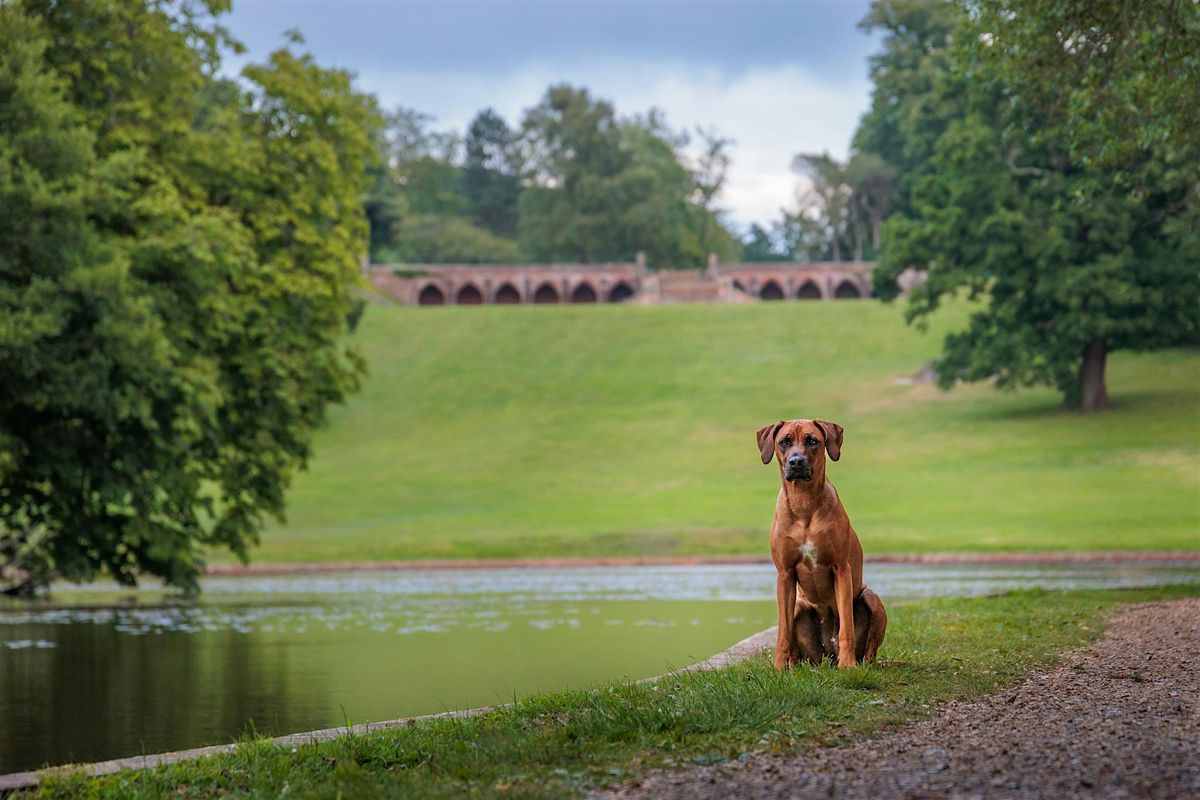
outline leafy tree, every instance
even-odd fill
[[[521,138],[528,186],[521,193],[519,204],[519,238],[523,252],[537,259],[590,261],[628,259],[641,249],[653,265],[674,267],[702,265],[706,254],[701,232],[713,249],[731,255],[741,248],[709,210],[693,204],[696,178],[686,167],[680,151],[686,140],[669,130],[656,111],[640,118],[620,119],[611,103],[592,98],[587,90],[564,85],[551,87],[541,102],[525,114]]]
[[[730,151],[735,141],[728,137],[721,136],[715,128],[706,129],[697,125],[696,133],[701,143],[701,150],[694,169],[694,179],[695,187],[692,201],[700,210],[700,246],[704,252],[715,252],[718,246],[712,240],[715,218],[719,212],[714,203],[722,192],[727,181],[731,157]]]
[[[881,51],[869,60],[872,85],[871,106],[861,120],[854,137],[853,148],[856,153],[876,155],[895,172],[896,178],[891,202],[895,211],[906,213],[909,209],[909,195],[920,170],[931,158],[934,145],[949,123],[962,115],[960,98],[933,90],[949,68],[949,46],[952,35],[964,21],[965,14],[961,5],[945,0],[876,0],[860,25],[865,31],[884,33]]]
[[[1098,411],[1109,404],[1104,376],[1106,355],[1113,350],[1160,347],[1195,337],[1200,303],[1200,172],[1200,129],[1173,135],[1137,151],[1137,164],[1093,156],[1094,133],[1076,131],[1071,111],[1078,88],[1060,82],[1034,83],[1024,79],[1019,60],[1043,47],[1044,27],[997,27],[990,13],[964,14],[943,58],[946,69],[932,78],[929,107],[958,106],[962,112],[935,137],[926,160],[914,163],[905,178],[911,189],[908,212],[885,223],[883,258],[875,278],[878,292],[894,297],[898,273],[913,265],[926,269],[929,280],[912,294],[908,317],[919,321],[936,310],[946,297],[964,292],[982,302],[966,329],[948,337],[937,369],[943,386],[961,380],[995,379],[1000,387],[1041,384],[1057,386],[1069,406]],[[1173,77],[1160,84],[1145,70],[1146,90],[1170,95],[1180,89]],[[1107,132],[1114,139],[1127,131],[1116,125]],[[1183,107],[1165,96],[1163,108]],[[1111,40],[1102,29],[1093,34]]]
[[[520,255],[515,241],[501,237],[474,225],[465,216],[408,214],[398,221],[395,228],[394,243],[381,248],[376,255],[381,263],[509,263],[519,261]]]
[[[784,261],[788,260],[788,255],[780,251],[774,232],[756,222],[751,224],[749,229],[742,243],[744,262],[761,262]]]
[[[830,235],[830,226],[817,210],[810,208],[803,208],[794,213],[784,212],[780,220],[775,223],[774,228],[786,260],[800,262],[822,262],[834,260],[833,241]]]
[[[673,134],[657,114],[653,112],[647,116],[624,121],[619,125],[622,148],[630,160],[629,165],[616,176],[612,183],[614,198],[621,209],[612,232],[616,253],[631,253],[642,249],[650,263],[660,268],[692,268],[706,262],[708,252],[717,252],[722,259],[735,260],[740,254],[740,246],[709,210],[697,204],[695,175],[686,168],[680,151],[686,140],[683,136]]]
[[[792,242],[791,250],[810,253],[827,250],[832,261],[841,261],[848,249],[854,261],[863,261],[867,254],[876,255],[880,247],[882,223],[894,202],[896,171],[875,153],[855,153],[846,163],[840,163],[827,153],[797,155],[792,168],[807,178],[807,188],[798,196],[800,211],[784,218],[785,238]]]
[[[876,257],[881,247],[883,221],[891,211],[895,200],[897,174],[895,169],[874,153],[854,153],[844,168],[843,175],[850,189],[851,197],[848,218],[855,261],[863,261],[867,252]]]
[[[463,170],[458,158],[462,148],[462,139],[454,131],[437,131],[430,128],[433,117],[411,109],[399,107],[384,115],[385,124],[376,141],[382,145],[381,156],[387,167],[388,175],[405,199],[404,210],[414,214],[428,214],[466,216],[470,214],[470,202],[462,190]]]
[[[511,262],[517,259],[517,247],[511,236],[516,214],[515,195],[505,200],[499,190],[503,182],[480,158],[492,165],[496,153],[478,137],[496,133],[491,128],[467,137],[467,165],[458,162],[463,143],[456,133],[431,129],[432,117],[410,109],[398,108],[386,115],[386,123],[375,139],[381,162],[371,175],[372,184],[364,203],[371,228],[371,257],[374,262],[461,263]],[[497,232],[473,223],[475,219],[502,226],[508,225],[510,230]],[[508,176],[513,189],[519,189],[516,176]],[[480,214],[493,215],[483,221]]]
[[[522,140],[530,183],[520,197],[520,241],[523,250],[535,258],[550,260],[566,257],[584,262],[621,256],[612,240],[619,237],[612,215],[614,178],[629,162],[622,151],[615,110],[609,102],[593,100],[587,90],[561,85],[550,88],[540,104],[526,112],[523,123]]]
[[[1006,82],[1045,105],[1043,110],[1066,118],[1068,142],[1073,158],[1108,168],[1126,180],[1151,154],[1192,149],[1200,122],[1200,104],[1195,97],[1200,76],[1200,10],[1195,3],[1172,0],[1146,0],[1134,3],[1117,0],[1001,0],[997,2],[970,2],[967,7],[989,33],[991,66],[1001,71]]]
[[[312,432],[324,420],[327,407],[354,388],[363,366],[342,341],[367,230],[361,206],[376,116],[372,102],[353,92],[348,74],[321,69],[309,57],[282,50],[244,71],[245,87],[213,78],[224,33],[214,19],[228,4],[32,1],[0,5],[0,219],[0,572],[28,587],[56,573],[69,580],[87,580],[103,569],[122,584],[152,573],[177,586],[194,587],[204,546],[222,546],[245,558],[265,515],[282,515],[284,488],[308,456]]]
[[[500,236],[515,236],[517,225],[517,203],[520,190],[520,167],[517,155],[515,136],[504,120],[493,109],[486,109],[477,114],[468,129],[466,139],[466,159],[463,172],[464,188],[475,224]]]
[[[851,236],[852,187],[848,184],[844,166],[826,152],[821,154],[798,154],[793,161],[793,170],[805,176],[809,182],[798,198],[802,210],[797,219],[809,219],[823,227],[823,236],[830,244],[832,261],[843,261],[844,246]],[[812,209],[813,215],[806,215],[804,209]]]

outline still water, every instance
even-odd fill
[[[227,742],[248,730],[271,735],[497,703],[548,689],[583,687],[607,680],[644,677],[698,661],[774,622],[774,573],[769,565],[414,571],[206,579],[202,598],[186,602],[152,589],[123,595],[98,587],[57,590],[53,603],[0,602],[0,774],[73,761],[89,761]],[[1124,565],[867,565],[867,580],[886,600],[931,595],[968,595],[1031,587],[1127,586],[1200,581],[1200,563]]]

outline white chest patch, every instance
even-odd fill
[[[807,541],[800,547],[800,557],[809,563],[814,569],[817,565],[816,558],[815,546],[811,541]]]

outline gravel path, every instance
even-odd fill
[[[976,701],[950,704],[930,720],[893,730],[878,738],[842,747],[814,748],[793,756],[754,756],[749,760],[658,774],[592,798],[722,798],[1024,798],[1200,798],[1200,599],[1132,606],[1113,617],[1106,639],[1068,656],[1052,671],[1031,676],[1015,688]]]

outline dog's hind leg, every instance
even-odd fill
[[[855,653],[858,663],[871,663],[875,661],[878,650],[883,640],[887,625],[887,617],[883,604],[878,595],[865,586],[854,601],[854,610],[856,633]]]
[[[801,597],[796,602],[796,612],[793,623],[793,640],[799,651],[798,655],[810,664],[819,665],[824,661],[828,654],[823,644],[821,621],[817,608]]]

